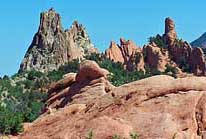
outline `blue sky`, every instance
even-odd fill
[[[164,21],[165,17],[170,17],[175,20],[177,33],[179,37],[190,42],[200,36],[204,32],[206,32],[206,16],[205,12],[206,0],[174,0],[170,1],[166,0],[1,0],[0,9],[0,64],[0,76],[7,74],[7,75],[11,75],[17,72],[20,64],[24,55],[32,40],[33,36],[38,29],[40,12],[47,10],[51,7],[54,7],[56,11],[60,13],[61,15],[64,28],[69,28],[73,21],[73,20],[77,20],[85,26],[94,44],[102,51],[108,47],[111,40],[118,42],[120,37],[123,37],[135,41],[137,45],[141,46],[146,43],[149,37],[157,34],[158,33],[162,34],[164,31]]]

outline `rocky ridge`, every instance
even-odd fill
[[[111,43],[110,48],[107,49],[105,53],[106,57],[115,62],[119,62],[125,65],[125,69],[132,70],[136,70],[145,72],[146,67],[149,67],[151,71],[157,71],[164,72],[169,67],[176,68],[177,73],[187,72],[191,72],[197,75],[205,75],[205,64],[206,66],[205,56],[201,48],[193,48],[185,41],[177,39],[177,34],[175,30],[175,26],[174,21],[170,18],[165,18],[165,32],[162,36],[158,35],[152,38],[151,39],[149,44],[143,46],[143,49],[137,46],[131,41],[124,41],[122,38],[120,41],[120,45],[117,45],[113,42]]]
[[[95,52],[97,52],[97,50],[91,42],[87,33],[84,27],[76,21],[74,21],[70,29],[68,30],[64,30],[61,23],[61,18],[59,14],[55,12],[55,11],[52,7],[49,11],[41,13],[40,21],[40,25],[38,31],[35,35],[31,44],[28,50],[25,55],[20,67],[20,72],[25,71],[29,71],[33,69],[43,72],[51,71],[59,68],[60,66],[65,64],[74,59],[81,59],[86,55]]]
[[[206,49],[206,32],[204,33],[198,38],[192,42],[191,43],[192,46],[195,47],[200,47]]]
[[[67,74],[65,78],[52,85],[47,102],[46,101],[47,107],[44,114],[28,127],[20,137],[23,139],[45,139],[49,138],[72,139],[86,138],[90,131],[95,139],[112,139],[113,135],[118,135],[127,139],[130,139],[131,133],[136,133],[139,135],[139,139],[145,139],[158,138],[167,139],[172,138],[181,139],[185,138],[190,139],[205,139],[205,117],[206,95],[205,97],[206,89],[205,87],[206,77],[190,77],[175,79],[172,77],[164,75],[155,76],[123,85],[119,87],[115,87],[110,84],[107,79],[108,72],[106,70],[102,69],[93,61],[86,61],[82,63],[78,73]]]

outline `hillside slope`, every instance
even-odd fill
[[[192,46],[194,47],[198,47],[206,49],[206,32],[204,33],[198,38],[192,42],[191,43]]]

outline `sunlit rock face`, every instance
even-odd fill
[[[157,138],[168,139],[172,138],[185,139],[198,139],[204,136],[206,124],[205,114],[206,108],[206,89],[205,87],[206,77],[194,77],[178,78],[176,79],[170,76],[162,75],[156,76],[133,82],[117,87],[111,85],[107,78],[110,73],[106,70],[101,68],[93,61],[86,60],[80,64],[79,70],[77,74],[73,73],[69,73],[62,79],[52,85],[48,93],[48,97],[46,101],[46,107],[44,113],[26,129],[24,131],[20,136],[21,139],[48,139],[52,138],[67,139],[77,139],[84,138],[91,132],[96,139],[111,139],[112,136],[117,135],[123,138],[130,138],[131,133],[138,134],[140,139],[150,139]]]
[[[133,70],[141,71],[145,72],[144,64],[144,60],[142,50],[142,48],[136,46],[136,45],[133,41],[129,40],[126,41],[125,39],[121,38],[120,39],[120,43],[119,45],[112,41],[110,44],[110,46],[105,52],[105,56],[109,59],[115,62],[118,62],[123,64],[126,70],[127,69],[129,71],[135,71]]]
[[[66,64],[68,62],[73,59],[79,59],[83,58],[86,54],[89,54],[98,51],[94,47],[90,40],[90,39],[84,27],[76,21],[74,21],[70,29],[64,30],[61,23],[61,19],[60,14],[56,13],[54,9],[50,9],[49,11],[41,13],[40,21],[40,25],[38,31],[35,35],[31,44],[27,52],[26,53],[21,65],[19,71],[28,71],[33,69],[44,72],[50,71],[56,69],[62,65]]]

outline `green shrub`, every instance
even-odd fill
[[[41,78],[44,74],[42,72],[33,70],[31,71],[29,71],[28,74],[28,80],[33,80],[37,78]]]
[[[14,134],[22,131],[22,123],[25,122],[31,122],[37,118],[41,112],[41,110],[43,107],[43,101],[46,97],[46,94],[41,93],[39,92],[35,92],[28,88],[33,88],[29,85],[34,85],[35,83],[34,81],[30,80],[20,81],[16,83],[17,84],[11,83],[11,79],[2,79],[4,80],[0,80],[0,105],[0,134]],[[26,84],[26,86],[24,85],[22,84]],[[23,88],[26,87],[28,87],[27,88]]]
[[[166,67],[166,69],[164,73],[167,74],[171,72],[172,74],[171,75],[176,78],[176,75],[178,71],[177,72],[177,68],[167,64]]]
[[[115,135],[112,136],[112,139],[120,139],[120,136],[115,134]]]
[[[57,81],[61,79],[62,79],[62,78],[64,74],[64,72],[59,70],[60,71],[53,70],[55,71],[52,71],[48,72],[48,78],[53,81]]]
[[[139,137],[140,136],[136,133],[130,133],[130,135],[131,139],[138,139]]]
[[[15,113],[5,108],[1,107],[0,108],[0,133],[5,134],[14,134],[20,132],[24,131],[23,130],[23,124],[22,126],[23,120],[23,115],[19,112],[15,112]]]
[[[150,43],[154,42],[158,47],[165,49],[167,49],[167,46],[163,38],[158,34],[159,35],[157,35],[154,37],[150,37],[149,40]]]
[[[99,65],[99,66],[108,70],[111,74],[109,77],[109,80],[113,85],[118,86],[122,85],[126,83],[127,83],[141,79],[142,79],[149,76],[148,74],[145,74],[141,71],[134,71],[130,72],[124,69],[124,65],[118,62],[114,62],[98,54],[94,54],[90,56],[87,56],[87,59],[96,61]]]
[[[87,134],[86,139],[93,139],[93,131],[91,129],[88,133],[88,136]]]
[[[63,75],[64,75],[71,72],[77,72],[79,67],[79,62],[76,58],[75,60],[71,61],[66,64],[62,66],[57,70],[54,70],[47,73],[47,77],[52,81],[57,81],[61,79],[62,79]]]
[[[187,59],[186,58],[182,56],[183,57],[180,57],[178,62],[179,66],[182,70],[183,72],[187,72],[190,73],[191,72],[191,68],[189,64],[188,63]]]

